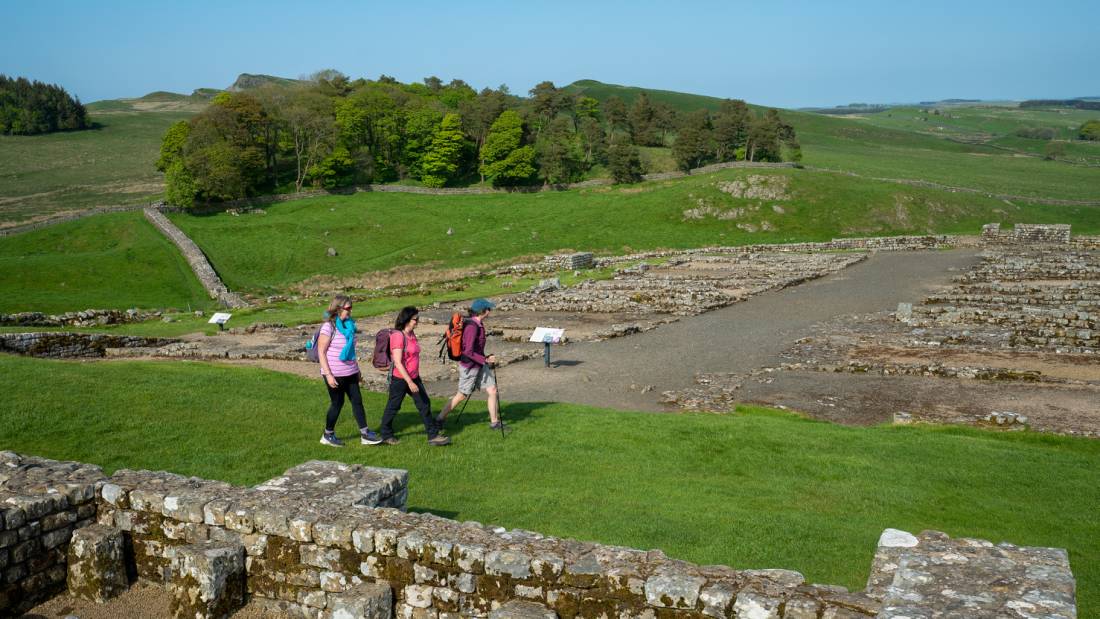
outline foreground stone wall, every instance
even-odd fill
[[[155,208],[150,207],[144,209],[145,216],[158,230],[172,241],[179,249],[210,296],[229,308],[246,307],[247,303],[242,297],[229,291],[198,246],[177,227],[162,213]]]
[[[205,548],[243,549],[246,589],[253,603],[291,617],[387,616],[447,619],[462,617],[547,617],[690,618],[721,617],[810,619],[867,617],[1000,616],[1014,608],[1030,611],[1020,616],[1074,617],[1074,583],[1065,551],[991,544],[980,540],[951,540],[941,533],[925,532],[919,537],[895,530],[883,534],[866,592],[852,593],[840,587],[806,584],[799,573],[786,570],[736,570],[722,566],[701,566],[671,559],[658,550],[646,551],[588,543],[402,511],[408,486],[405,471],[312,461],[253,488],[159,472],[122,470],[107,478],[97,467],[4,453],[0,455],[0,559],[4,577],[0,595],[0,615],[15,614],[60,591],[65,579],[66,548],[75,529],[91,525],[93,515],[101,528],[88,538],[108,536],[111,529],[121,530],[136,576],[176,590],[203,575],[179,571],[197,568],[186,559]],[[343,615],[368,590],[375,614]]]
[[[106,479],[99,467],[75,463],[66,463],[15,454],[11,452],[0,452],[0,617],[17,615],[64,590],[66,581],[66,555],[73,530],[93,524],[96,513],[95,495],[96,485]]]

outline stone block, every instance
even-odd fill
[[[74,531],[68,551],[68,572],[67,577],[69,593],[75,597],[101,603],[118,595],[126,590],[128,583],[124,559],[124,541],[121,531],[101,525],[92,525]]]
[[[328,619],[388,619],[394,616],[394,597],[393,590],[386,585],[379,583],[365,583],[355,586],[340,594],[329,594],[328,609],[324,615]]]
[[[664,572],[649,578],[645,584],[645,593],[647,602],[652,606],[667,608],[694,608],[700,594],[700,590],[706,581],[701,577],[679,572]]]
[[[734,606],[734,616],[746,619],[779,619],[782,600],[753,592],[743,592],[738,594]]]
[[[541,604],[526,601],[512,600],[489,613],[489,619],[558,619],[558,614]]]
[[[531,558],[527,555],[522,553],[509,551],[492,551],[485,555],[485,572],[492,575],[507,575],[517,579],[525,579],[531,577]]]
[[[245,550],[241,544],[221,542],[206,542],[176,548],[173,563],[173,576],[168,587],[171,596],[170,611],[176,619],[206,619],[227,617],[244,604],[245,586]]]

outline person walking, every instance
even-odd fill
[[[360,431],[361,443],[365,445],[376,445],[382,442],[381,438],[367,426],[360,388],[361,375],[355,354],[356,325],[351,316],[353,305],[351,299],[344,294],[336,294],[325,313],[325,321],[320,330],[317,340],[318,358],[330,401],[330,406],[327,412],[325,429],[320,441],[322,445],[341,447],[345,443],[335,435],[335,426],[346,398],[350,400],[353,412]]]
[[[406,395],[411,396],[420,416],[428,437],[428,444],[434,446],[443,446],[451,444],[451,439],[440,434],[431,413],[430,399],[419,374],[420,356],[420,347],[415,332],[419,320],[417,307],[408,306],[400,310],[395,321],[394,329],[389,336],[389,346],[391,354],[392,366],[388,380],[388,399],[382,418],[380,430],[383,445],[397,445],[400,441],[394,436],[393,421],[403,402]]]
[[[475,390],[482,389],[487,393],[487,403],[490,419],[490,428],[494,430],[503,430],[503,424],[499,416],[499,397],[494,368],[496,361],[496,355],[485,355],[486,333],[484,322],[496,305],[484,298],[478,298],[471,305],[468,319],[465,323],[462,333],[462,351],[459,363],[459,378],[458,391],[445,405],[436,419],[437,423],[442,427],[450,411],[468,398]]]

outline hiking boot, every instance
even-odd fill
[[[383,442],[383,440],[378,434],[368,429],[366,431],[361,433],[361,444],[366,445],[377,445]]]
[[[498,430],[507,429],[503,421],[497,421],[499,422],[492,423],[488,426],[492,430]]]
[[[381,440],[381,444],[389,446],[396,446],[401,442],[395,437],[388,437]]]
[[[450,438],[442,435],[438,435],[428,440],[428,444],[432,446],[443,446],[450,445],[452,442]]]
[[[340,439],[333,433],[331,434],[326,432],[322,436],[320,440],[320,444],[328,446],[337,447],[344,447],[344,442]]]

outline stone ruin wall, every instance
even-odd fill
[[[1065,551],[951,538],[929,531],[917,536],[888,529],[880,539],[866,592],[852,593],[841,587],[807,584],[799,573],[786,570],[736,570],[722,566],[701,566],[668,558],[658,550],[645,551],[577,541],[403,511],[408,479],[404,471],[322,462],[309,462],[252,489],[160,472],[122,470],[107,478],[97,467],[0,452],[0,615],[17,613],[65,590],[67,572],[70,594],[100,601],[115,593],[122,570],[169,589],[174,616],[195,616],[195,593],[219,582],[223,596],[247,596],[260,607],[292,617],[383,617],[516,619],[522,617],[707,618],[801,619],[877,617],[994,616],[1023,608],[1030,616],[1075,617],[1074,581]],[[87,556],[98,545],[109,551],[113,534],[115,567],[104,557]],[[234,561],[194,561],[204,554]]]
[[[155,208],[144,208],[144,215],[156,228],[176,245],[211,298],[215,299],[229,308],[246,307],[247,303],[238,295],[229,291],[198,246],[177,227],[162,213]]]
[[[0,333],[0,353],[10,353],[45,358],[98,358],[107,356],[110,349],[155,348],[178,342],[174,339],[119,335],[54,332],[30,332],[28,333]]]

